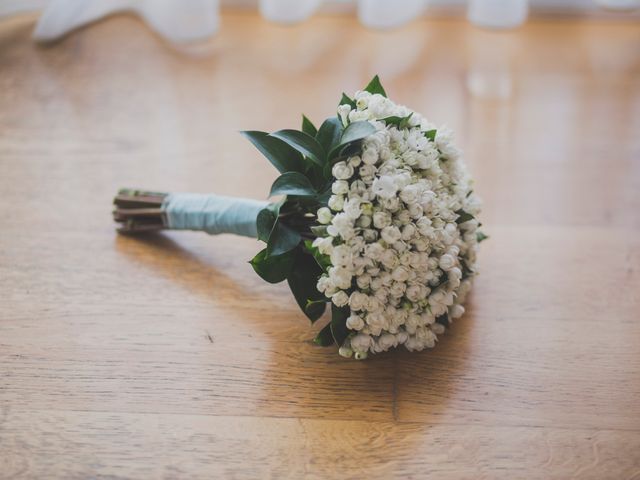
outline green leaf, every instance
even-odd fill
[[[444,285],[449,281],[449,277],[448,272],[444,271],[443,272],[437,284],[431,287],[431,290],[434,291],[438,288]]]
[[[273,211],[268,208],[263,208],[259,213],[256,220],[257,225],[258,239],[267,243],[274,224],[277,218],[277,216]]]
[[[467,212],[462,209],[460,209],[455,212],[458,216],[459,217],[455,220],[457,224],[461,224],[471,220],[475,218],[473,215]]]
[[[329,300],[326,298],[322,298],[324,299],[316,300],[307,300],[307,303],[304,309],[304,312],[308,315],[316,309],[320,309],[321,307],[322,312],[320,316],[323,314],[327,304]]]
[[[301,131],[288,129],[290,130],[280,130],[269,135],[276,138],[277,138],[285,142],[290,146],[320,166],[324,164],[326,154],[320,143],[313,137]]]
[[[332,306],[331,332],[335,341],[338,346],[342,346],[349,334],[349,330],[346,325],[346,321],[350,314],[350,309],[348,306],[344,307],[336,307],[333,303]]]
[[[337,145],[334,146],[330,152],[328,158],[331,159],[339,153],[342,148],[354,142],[362,139],[376,132],[375,128],[369,121],[358,121],[349,124],[344,130]]]
[[[379,79],[378,75],[375,75],[369,83],[363,90],[369,92],[372,94],[379,94],[385,97],[388,97]]]
[[[330,346],[334,343],[334,339],[331,330],[331,322],[329,322],[316,336],[313,341],[317,345],[325,347]]]
[[[338,117],[331,117],[326,120],[323,123],[320,127],[316,136],[316,139],[323,148],[325,152],[331,151],[335,145],[337,145],[340,140],[343,131],[343,127],[342,123]]]
[[[277,256],[292,250],[299,244],[301,237],[299,233],[291,228],[282,223],[282,222],[279,218],[274,225],[268,240],[267,249],[267,256]]]
[[[290,288],[299,306],[308,318],[313,322],[320,318],[324,312],[327,300],[325,296],[317,290],[317,283],[322,271],[312,256],[301,249],[297,249],[296,253],[294,266],[287,279]]]
[[[257,274],[266,281],[270,283],[278,283],[286,279],[290,273],[294,263],[294,252],[288,252],[282,255],[274,256],[267,256],[267,250],[266,248],[262,250],[249,262]]]
[[[395,125],[399,129],[405,129],[408,127],[409,123],[408,123],[410,119],[413,114],[413,112],[408,115],[404,117],[394,116],[387,117],[382,119],[386,125]]]
[[[315,260],[322,270],[326,272],[332,266],[331,261],[329,255],[323,254],[318,250],[318,248],[313,246],[311,240],[305,240],[304,243],[305,248],[309,251]]]
[[[302,123],[301,130],[305,133],[315,138],[315,137],[317,133],[317,129],[311,120],[303,114],[302,117]]]
[[[310,181],[305,175],[297,172],[288,172],[283,174],[275,180],[271,188],[270,196],[281,195],[312,196],[316,195],[317,193]]]
[[[279,172],[284,173],[290,171],[304,172],[305,167],[302,155],[285,142],[264,132],[254,131],[243,131],[242,134],[277,168]]]
[[[311,226],[310,229],[313,234],[317,236],[326,236],[327,234],[327,225],[314,225],[316,226]]]
[[[490,237],[480,231],[477,231],[476,234],[476,238],[478,243],[480,243]]]
[[[460,261],[462,272],[462,280],[464,280],[471,276],[475,274],[475,272],[470,268],[469,267],[465,259],[461,257]]]
[[[281,209],[286,202],[286,197],[278,202],[271,203],[259,212],[257,219],[257,225],[258,239],[267,242],[273,228],[273,226],[279,215]]]
[[[342,96],[339,105],[349,105],[352,109],[356,109],[356,102],[344,93],[342,93]]]
[[[434,141],[436,136],[437,130],[433,129],[432,130],[426,131],[424,134],[426,138],[433,142]]]
[[[436,316],[435,322],[440,324],[446,327],[449,327],[450,323],[449,316],[448,312],[444,314],[437,317]]]

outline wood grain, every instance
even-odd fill
[[[637,24],[534,21],[512,33],[478,31],[464,22],[423,20],[395,32],[369,32],[347,17],[319,17],[291,29],[274,26],[253,15],[226,12],[222,32],[208,44],[178,48],[167,45],[132,17],[114,17],[44,49],[29,42],[34,17],[16,17],[0,22],[0,414],[0,478],[261,478],[640,479],[640,348],[640,29]],[[374,73],[380,73],[391,96],[455,128],[485,203],[484,222],[491,239],[482,245],[479,275],[468,311],[433,350],[419,354],[392,352],[359,363],[311,345],[312,332],[284,285],[265,285],[245,262],[260,248],[255,240],[177,232],[136,237],[118,236],[110,217],[110,199],[122,185],[161,191],[196,191],[264,198],[276,173],[236,131],[243,129],[271,130],[297,125],[302,111],[316,121],[331,114],[338,93],[359,88]]]

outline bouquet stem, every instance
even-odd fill
[[[114,219],[122,225],[118,231],[129,233],[152,231],[165,229],[203,231],[212,234],[229,233],[253,238],[257,238],[257,219],[259,212],[267,206],[269,202],[207,194],[175,193],[163,193],[129,189],[122,189],[114,199]]]
[[[154,231],[168,228],[166,212],[162,208],[164,200],[169,193],[152,192],[130,189],[121,189],[115,197],[113,202],[115,206],[113,213],[114,220],[120,224],[118,231],[122,233],[132,233]]]

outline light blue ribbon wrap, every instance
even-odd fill
[[[204,231],[210,234],[230,233],[253,238],[257,238],[257,228],[256,221],[259,212],[268,205],[269,202],[207,194],[176,193],[167,195],[163,201],[162,208],[166,212],[168,228],[179,230],[189,230]]]

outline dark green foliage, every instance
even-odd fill
[[[436,318],[435,322],[440,324],[446,327],[449,327],[450,323],[449,316],[448,312],[444,314],[437,317]]]
[[[323,294],[318,291],[316,286],[318,279],[323,272],[311,254],[300,248],[295,250],[295,263],[287,279],[290,288],[299,306],[308,318],[313,322],[319,318],[324,312],[326,304],[328,300]]]
[[[306,196],[313,196],[317,194],[309,179],[303,174],[296,172],[286,172],[276,179],[271,187],[270,196],[281,195]]]
[[[305,133],[315,138],[317,134],[317,129],[313,123],[304,115],[302,115],[302,123],[301,130]]]
[[[330,152],[340,140],[342,133],[344,127],[343,127],[342,123],[338,117],[331,117],[326,120],[323,123],[320,127],[316,136],[316,139],[324,149],[325,152]]]
[[[323,327],[314,339],[314,343],[320,346],[326,347],[334,344],[334,340],[331,329],[331,321],[324,327]]]
[[[338,307],[333,304],[331,306],[332,313],[331,326],[331,333],[337,345],[341,347],[349,334],[349,330],[346,325],[346,321],[350,314],[350,310],[348,306],[344,307]]]
[[[299,232],[286,225],[279,219],[274,224],[267,243],[267,256],[277,256],[294,249],[300,242],[302,237]]]
[[[459,224],[469,221],[475,218],[473,215],[461,209],[455,212],[458,216],[457,220],[456,218],[456,223]]]
[[[282,173],[293,171],[304,173],[306,170],[302,155],[283,141],[264,132],[254,131],[243,131],[242,134],[251,141],[254,146]]]
[[[385,97],[388,97],[379,79],[378,75],[375,75],[369,83],[364,89],[364,90],[373,94],[379,94]]]
[[[437,130],[433,129],[434,130],[430,130],[424,133],[425,137],[431,141],[435,141]]]
[[[386,125],[395,125],[399,129],[404,129],[408,127],[409,123],[408,123],[413,113],[411,113],[405,117],[393,116],[382,119]]]
[[[352,109],[356,109],[356,102],[344,93],[343,92],[339,105],[349,105]]]
[[[296,130],[280,130],[269,135],[272,137],[278,138],[319,166],[323,166],[326,154],[323,148],[315,138],[304,132]]]
[[[265,248],[258,253],[250,262],[253,268],[259,276],[269,283],[278,283],[286,279],[290,273],[294,263],[294,253],[291,251],[281,255],[275,256],[267,256],[267,249]]]

